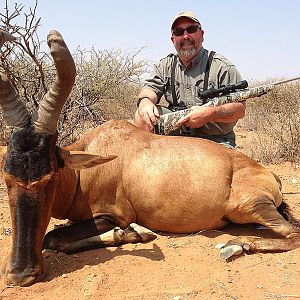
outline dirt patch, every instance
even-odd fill
[[[262,236],[270,234],[267,230],[259,230],[252,226],[231,226],[221,231],[207,231],[192,235],[170,235],[158,234],[158,238],[152,242],[143,244],[127,245],[89,251],[71,255],[48,253],[44,254],[46,273],[43,281],[26,288],[14,287],[5,287],[1,280],[0,287],[0,299],[65,299],[169,299],[177,300],[188,299],[300,299],[300,249],[284,253],[243,255],[233,260],[226,262],[219,257],[219,250],[215,248],[216,244],[224,242],[237,235],[257,235]],[[281,177],[283,184],[284,197],[298,217],[300,217],[300,169],[287,164],[283,164],[268,167]],[[10,229],[9,208],[4,186],[0,183],[0,256],[3,261],[9,250],[12,236],[6,235]],[[48,229],[52,229],[59,220],[52,219]]]

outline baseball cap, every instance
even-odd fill
[[[176,15],[173,19],[172,22],[171,28],[172,30],[175,23],[178,19],[183,18],[183,17],[188,18],[196,22],[201,26],[201,25],[197,17],[194,13],[189,11],[184,11],[186,12],[181,12]]]

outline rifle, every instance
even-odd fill
[[[204,100],[211,99],[201,106],[205,107],[218,106],[228,103],[239,102],[245,101],[246,99],[258,97],[268,93],[270,91],[275,88],[275,86],[293,81],[299,80],[300,76],[295,78],[289,79],[273,83],[251,88],[247,88],[249,84],[245,80],[233,85],[222,87],[218,89],[209,89],[205,91],[199,93],[200,98]],[[155,133],[162,135],[167,135],[179,128],[174,126],[180,119],[190,113],[192,109],[183,109],[165,114],[161,115],[157,120],[157,123],[155,127]]]

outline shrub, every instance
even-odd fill
[[[95,49],[85,50],[78,48],[73,55],[77,70],[76,82],[67,102],[64,107],[58,125],[59,136],[61,145],[69,144],[80,137],[83,132],[111,118],[123,118],[128,119],[133,117],[137,95],[141,87],[141,81],[140,76],[145,73],[148,67],[147,61],[138,59],[138,55],[143,48],[131,53],[126,52],[121,49],[115,50],[99,50]],[[1,29],[6,31],[19,38],[16,42],[3,44],[0,64],[1,72],[5,73],[19,92],[20,97],[25,103],[29,111],[32,112],[37,109],[40,100],[47,91],[48,87],[55,77],[56,71],[49,53],[41,50],[42,43],[39,39],[37,31],[41,20],[36,17],[37,1],[34,8],[30,8],[28,12],[23,12],[25,8],[20,4],[15,4],[14,8],[9,10],[8,0],[6,0],[2,21]],[[0,125],[2,129],[0,135],[0,144],[8,143],[2,113],[0,113]],[[22,19],[24,24],[20,25]]]
[[[300,158],[300,114],[300,82],[295,82],[277,86],[266,95],[256,98],[248,100],[245,118],[239,121],[239,125],[253,132],[250,143],[245,151],[248,155],[259,161],[267,163],[278,163],[284,161],[299,162]]]
[[[115,50],[83,50],[78,48],[73,55],[77,69],[77,75],[75,85],[63,109],[58,125],[59,136],[61,145],[66,145],[77,139],[87,130],[112,118],[127,119],[132,118],[135,110],[136,97],[141,87],[141,77],[149,70],[147,61],[137,59],[142,48],[132,53],[127,53],[121,49]],[[239,125],[247,129],[250,142],[244,151],[251,157],[265,163],[276,163],[284,161],[299,162],[300,121],[299,117],[300,103],[300,86],[298,82],[279,86],[267,94],[258,98],[247,100],[246,117],[239,121]],[[5,0],[4,11],[1,15],[2,29],[20,38],[17,42],[5,44],[1,49],[0,64],[0,71],[6,73],[19,92],[21,98],[31,112],[37,108],[39,101],[46,92],[49,85],[53,80],[56,72],[48,53],[41,50],[42,43],[39,39],[37,30],[40,24],[40,18],[36,17],[37,0],[34,7],[23,13],[25,7],[21,4],[14,4],[13,8],[9,9],[8,0]],[[0,144],[6,144],[8,135],[3,119],[2,113],[0,111]],[[252,86],[264,84],[258,82],[249,84]]]

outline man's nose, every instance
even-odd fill
[[[190,34],[186,31],[188,30],[184,30],[183,37],[185,38],[190,36]]]
[[[189,38],[189,34],[185,29],[183,36],[184,40],[185,39]]]

